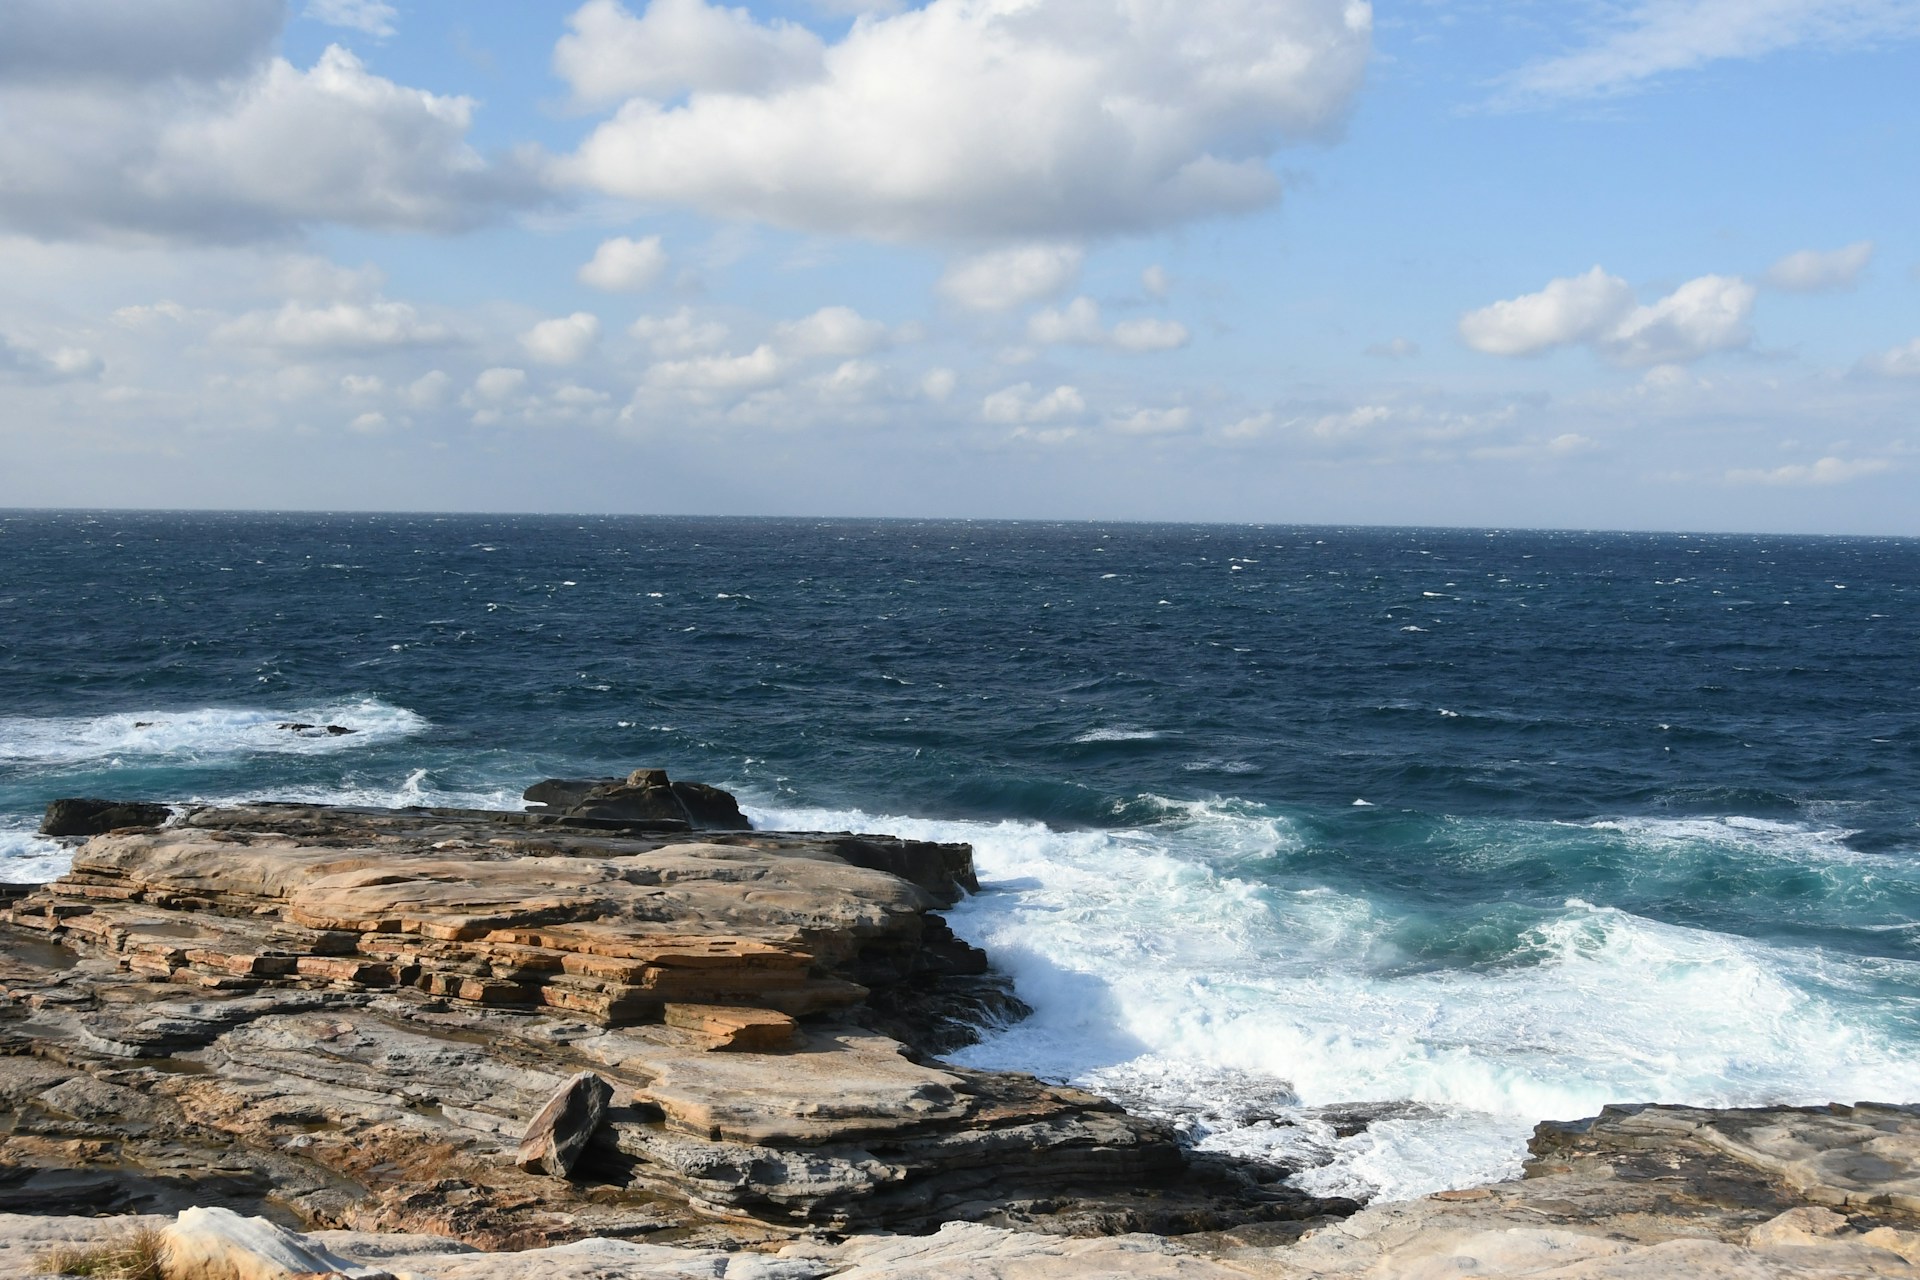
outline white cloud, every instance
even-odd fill
[[[442,344],[453,340],[450,331],[443,324],[422,320],[412,306],[401,302],[375,300],[367,303],[343,302],[317,306],[290,300],[277,310],[248,312],[214,329],[214,340],[237,345],[322,352],[344,352]]]
[[[349,374],[342,377],[340,381],[341,389],[351,396],[368,396],[378,394],[385,390],[385,382],[381,377],[374,375]]]
[[[437,407],[445,401],[452,379],[443,371],[436,369],[427,372],[409,384],[404,393],[406,401],[415,408],[428,409]]]
[[[1868,357],[1861,361],[1859,366],[1862,371],[1882,376],[1903,378],[1920,377],[1920,337]]]
[[[1747,323],[1757,292],[1754,286],[1740,278],[1708,275],[1685,283],[1668,296],[1652,304],[1635,308],[1600,338],[1599,348],[1618,363],[1633,366],[1685,363],[1710,353],[1747,346],[1753,336]]]
[[[792,28],[690,0],[657,0],[637,19],[608,0],[594,0],[581,9],[556,64],[583,98],[635,94],[586,139],[565,170],[577,182],[612,194],[811,231],[895,240],[1070,237],[1147,229],[1266,205],[1279,189],[1268,159],[1288,140],[1331,135],[1359,85],[1371,46],[1371,8],[1362,0],[936,0],[893,16],[865,18],[817,54]],[[657,19],[661,43],[650,46],[638,30]],[[582,19],[596,25],[592,38],[577,29]]]
[[[545,364],[566,365],[577,363],[591,350],[599,335],[600,321],[591,313],[577,312],[568,316],[551,319],[538,323],[521,335],[519,339],[521,345],[533,359]]]
[[[960,305],[977,311],[1002,311],[1056,295],[1072,285],[1079,275],[1085,253],[1078,246],[1059,244],[1030,244],[982,253],[951,263],[937,286],[943,295]]]
[[[920,390],[925,397],[936,402],[943,402],[950,398],[956,389],[958,380],[954,370],[942,367],[931,370],[924,375],[920,383]]]
[[[1126,435],[1145,436],[1176,434],[1191,430],[1193,423],[1193,411],[1185,406],[1163,409],[1141,409],[1129,415],[1113,419],[1109,424],[1112,430]]]
[[[1504,86],[1509,100],[1580,98],[1628,91],[1660,75],[1690,70],[1722,59],[1750,59],[1799,45],[1843,47],[1920,35],[1920,4],[1912,0],[1640,0],[1635,4],[1601,11],[1618,17],[1597,29],[1593,42],[1571,53],[1533,63],[1507,78]]]
[[[1458,327],[1462,338],[1477,351],[1502,356],[1531,355],[1558,346],[1594,339],[1631,310],[1634,301],[1630,285],[1596,266],[1582,276],[1554,279],[1542,291],[1499,302],[1461,316]]]
[[[1394,410],[1384,405],[1362,405],[1341,413],[1323,415],[1309,424],[1308,429],[1311,434],[1322,439],[1339,439],[1358,435],[1394,417]]]
[[[1083,415],[1087,405],[1076,387],[1061,385],[1042,395],[1037,395],[1031,384],[1023,382],[986,396],[982,404],[982,416],[986,421],[1000,423],[1041,423]]]
[[[1151,317],[1144,317],[1123,321],[1115,325],[1110,336],[1111,344],[1121,350],[1138,353],[1168,351],[1186,346],[1192,337],[1185,326],[1175,321]]]
[[[1029,340],[1042,344],[1101,344],[1107,339],[1100,308],[1094,300],[1083,296],[1076,299],[1063,309],[1047,308],[1030,317],[1027,328]]]
[[[376,410],[369,410],[359,414],[348,423],[348,429],[358,434],[377,434],[385,430],[390,423],[385,414]]]
[[[412,89],[370,73],[354,55],[335,45],[305,72],[280,58],[265,58],[233,75],[198,83],[178,75],[135,86],[106,83],[77,71],[64,80],[42,83],[0,79],[0,115],[10,123],[0,134],[0,225],[47,239],[79,239],[129,235],[218,242],[285,235],[302,227],[329,222],[386,230],[453,230],[477,224],[507,205],[532,203],[541,193],[526,164],[488,162],[465,141],[475,103]]]
[[[1142,288],[1151,299],[1163,300],[1170,294],[1172,282],[1168,272],[1161,266],[1156,264],[1145,268],[1141,275]]]
[[[579,269],[577,277],[582,283],[607,292],[642,292],[652,287],[664,272],[668,259],[658,235],[637,240],[624,237],[608,239],[600,244],[591,260]]]
[[[730,334],[727,324],[714,320],[701,320],[689,308],[683,307],[671,315],[662,317],[648,316],[637,319],[628,330],[632,337],[648,344],[655,356],[678,356],[715,351],[725,344]]]
[[[1458,326],[1462,339],[1478,351],[1501,356],[1527,356],[1565,345],[1587,343],[1616,363],[1633,366],[1683,363],[1714,352],[1748,345],[1752,336],[1747,323],[1758,291],[1739,277],[1708,275],[1686,282],[1669,295],[1649,305],[1636,306],[1628,283],[1596,266],[1584,275],[1553,280],[1540,292],[1501,301],[1461,316]]]
[[[382,0],[309,0],[304,11],[304,16],[329,25],[357,30],[375,37],[383,38],[392,36],[395,32],[394,23],[398,16],[396,9]]]
[[[849,357],[867,354],[886,342],[887,330],[884,324],[863,317],[849,307],[830,305],[800,320],[783,323],[775,329],[775,342],[783,352],[800,357]]]
[[[638,18],[615,0],[589,0],[566,21],[570,31],[555,46],[554,67],[582,104],[603,104],[630,97],[665,101],[690,92],[753,94],[820,78],[825,47],[816,35],[792,22],[757,23],[747,9],[708,5],[702,0],[653,0]]]
[[[521,392],[526,386],[527,376],[524,370],[512,367],[493,367],[485,370],[477,376],[467,399],[470,404],[474,402],[502,402]]]
[[[814,390],[823,395],[839,399],[863,399],[878,386],[882,376],[882,370],[872,362],[855,359],[846,361],[812,382]]]
[[[792,369],[791,361],[766,343],[751,352],[740,355],[717,355],[657,363],[648,370],[645,380],[654,387],[702,392],[734,392],[771,386],[784,380]]]
[[[1883,459],[1844,459],[1828,455],[1811,464],[1793,464],[1770,469],[1744,469],[1727,471],[1725,478],[1727,483],[1738,485],[1814,486],[1836,485],[1888,470],[1891,464]]]
[[[89,349],[71,346],[60,347],[46,354],[0,333],[0,381],[46,383],[98,377],[105,363]]]
[[[1176,321],[1152,317],[1137,318],[1120,322],[1110,331],[1104,327],[1101,310],[1095,300],[1082,296],[1063,308],[1045,308],[1030,318],[1027,330],[1030,341],[1044,345],[1070,344],[1112,347],[1126,352],[1139,353],[1167,351],[1185,346],[1191,340],[1189,330]]]
[[[1785,256],[1770,266],[1764,281],[1775,288],[1796,292],[1817,292],[1850,288],[1872,258],[1876,246],[1870,241],[1860,241],[1840,249],[1829,251],[1803,250]]]

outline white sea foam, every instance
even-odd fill
[[[154,758],[192,760],[240,754],[326,754],[403,738],[422,731],[428,723],[414,712],[369,697],[279,710],[225,707],[122,713],[90,717],[38,717],[0,716],[0,762],[17,765],[66,765]],[[276,727],[282,724],[339,725],[355,732],[344,735],[294,732]]]
[[[1162,736],[1158,731],[1122,726],[1097,728],[1083,733],[1072,739],[1075,744],[1091,744],[1095,743],[1156,740]]]
[[[525,807],[519,786],[463,787],[446,785],[425,768],[415,768],[398,780],[390,776],[375,778],[350,778],[333,785],[279,787],[188,798],[189,802],[230,803],[289,802],[389,808],[425,807],[518,810]]]
[[[71,866],[71,853],[55,841],[41,837],[30,829],[6,827],[0,829],[0,882],[15,883],[45,883],[65,873]]]
[[[1077,1081],[1187,1124],[1202,1147],[1318,1164],[1300,1179],[1315,1191],[1399,1198],[1514,1175],[1535,1122],[1580,1117],[1616,1100],[1738,1105],[1920,1095],[1920,1057],[1848,991],[1867,987],[1846,957],[1665,924],[1575,899],[1544,913],[1506,957],[1473,966],[1437,968],[1412,961],[1393,944],[1406,909],[1332,886],[1274,876],[1301,842],[1293,824],[1258,807],[1227,801],[1163,803],[1164,821],[1129,831],[1059,831],[1031,822],[943,822],[824,810],[748,809],[758,826],[867,830],[973,843],[984,891],[950,913],[954,926],[1009,971],[1036,1014],[958,1055],[963,1062]],[[1358,1135],[1338,1138],[1323,1109],[1358,1103],[1402,1103]],[[1875,976],[1920,988],[1920,963],[1880,959]],[[1768,830],[1725,819],[1717,827],[1741,840]]]

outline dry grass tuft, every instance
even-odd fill
[[[39,1272],[53,1275],[91,1277],[100,1280],[165,1280],[162,1265],[162,1233],[156,1228],[141,1228],[113,1240],[91,1245],[67,1245],[48,1250],[34,1261]]]

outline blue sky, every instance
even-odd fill
[[[582,4],[278,0],[19,0],[0,15],[0,504],[1080,517],[1915,533],[1920,412],[1920,0],[1629,0],[1625,3],[1360,3],[1356,0],[827,0],[729,7],[698,0],[595,0]]]

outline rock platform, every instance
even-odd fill
[[[608,1234],[739,1244],[822,1230],[921,1229],[960,1219],[1090,1232],[1216,1228],[1259,1221],[1307,1222],[1355,1207],[1298,1193],[1273,1172],[1191,1162],[1168,1127],[1082,1091],[938,1062],[970,1023],[1022,1009],[981,953],[954,937],[937,912],[976,887],[968,848],[874,836],[694,829],[694,820],[729,822],[730,796],[640,771],[631,779],[540,785],[570,806],[518,812],[359,809],[287,804],[179,808],[165,825],[107,830],[76,847],[69,875],[18,894],[0,910],[0,1102],[13,1121],[0,1142],[0,1211],[174,1212],[190,1206],[225,1207],[307,1228],[426,1231],[496,1247]],[[580,1152],[519,1154],[529,1121],[582,1072],[603,1080],[610,1094]]]

